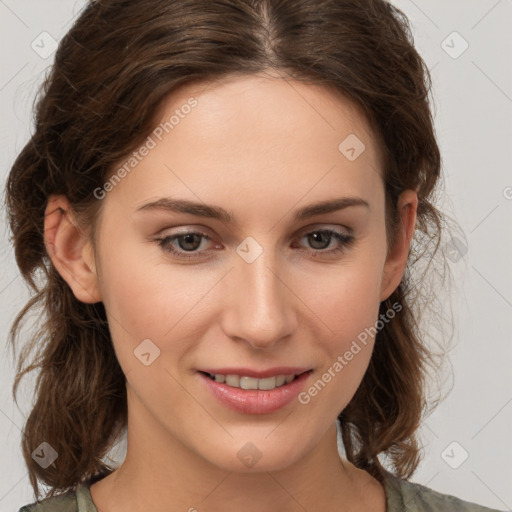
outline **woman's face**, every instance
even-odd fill
[[[107,312],[115,350],[127,380],[130,430],[169,442],[224,469],[239,471],[275,470],[297,461],[312,449],[333,426],[336,417],[352,398],[369,363],[380,301],[388,297],[400,280],[402,268],[387,257],[384,190],[377,144],[362,117],[351,104],[323,88],[293,81],[255,76],[229,79],[210,86],[188,85],[172,95],[161,108],[160,123],[138,152],[117,167],[126,169],[96,194],[102,198],[102,209],[96,235],[95,261],[100,295]]]

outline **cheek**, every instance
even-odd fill
[[[334,400],[349,400],[363,377],[371,357],[374,343],[375,328],[379,312],[382,270],[385,259],[385,241],[383,237],[378,243],[368,240],[335,269],[326,270],[305,281],[302,291],[306,303],[325,326],[319,344],[324,353],[321,381],[336,383],[330,387]]]
[[[373,351],[375,329],[379,308],[379,279],[378,267],[366,266],[362,267],[346,268],[335,276],[331,276],[330,284],[325,293],[316,300],[316,307],[323,322],[329,329],[329,333],[322,336],[316,350],[322,352],[322,363],[309,386],[298,397],[299,403],[309,409],[311,418],[321,416],[328,417],[334,413],[339,414],[348,404],[353,397],[365,374]],[[314,296],[310,295],[311,303],[314,303]]]
[[[343,340],[355,336],[369,325],[373,325],[378,314],[384,257],[384,252],[377,247],[368,247],[340,264],[337,268],[324,270],[309,278],[305,279],[301,289],[306,300],[318,317],[323,320],[330,331],[339,334]]]
[[[206,271],[192,270],[190,266],[180,269],[168,264],[148,241],[133,241],[133,235],[116,232],[105,245],[105,251],[100,255],[101,263],[101,291],[104,305],[107,311],[112,338],[120,364],[125,370],[134,363],[133,351],[143,340],[148,339],[167,352],[185,352],[192,344],[191,340],[197,337],[197,330],[200,326],[199,318],[208,300],[201,300],[208,296],[208,291],[215,286],[217,277]],[[179,344],[164,341],[180,338]]]

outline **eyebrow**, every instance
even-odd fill
[[[215,219],[227,223],[233,223],[234,219],[234,215],[228,211],[220,207],[181,199],[176,199],[168,197],[164,197],[145,204],[136,210],[144,212],[155,210],[161,210],[173,212],[184,213],[202,217]],[[318,215],[335,212],[350,207],[362,207],[369,208],[369,203],[364,199],[357,197],[344,197],[311,204],[296,211],[294,218],[296,221],[306,219]]]

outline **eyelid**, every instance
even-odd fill
[[[168,226],[161,230],[155,235],[160,237],[171,236],[177,236],[195,233],[203,235],[207,237],[212,237],[211,230],[205,227],[192,224],[188,225]]]
[[[203,240],[212,241],[213,237],[206,233],[201,229],[191,226],[180,226],[181,229],[172,233],[165,234],[166,230],[162,230],[154,239],[163,250],[177,259],[183,261],[188,260],[201,259],[205,261],[211,258],[211,252],[215,249],[208,249],[201,251],[185,251],[174,247],[171,243],[182,236],[191,235],[199,235]],[[293,236],[293,240],[300,240],[306,236],[313,233],[324,232],[330,233],[337,243],[333,249],[321,249],[307,248],[299,244],[298,248],[307,251],[312,255],[316,256],[321,255],[326,257],[335,256],[344,251],[356,241],[353,235],[353,230],[345,226],[342,227],[348,232],[343,232],[337,224],[338,229],[334,229],[331,225],[327,225],[320,226],[316,224],[304,227],[296,234]]]
[[[299,230],[296,236],[318,231],[330,231],[337,232],[344,235],[348,236],[352,236],[355,231],[347,226],[336,224],[329,224],[315,223],[317,224],[312,224],[304,227]]]
[[[210,230],[206,228],[200,227],[191,224],[186,226],[179,226],[175,228],[169,227],[163,229],[156,234],[156,237],[161,238],[176,237],[191,234],[195,234],[203,236],[208,240],[212,240],[216,236],[211,234]],[[341,226],[337,224],[333,228],[334,224],[321,224],[315,223],[301,228],[291,237],[294,238],[301,237],[310,233],[318,231],[332,231],[348,237],[352,236],[355,231],[347,226]],[[176,229],[178,230],[171,233],[166,232],[171,229]],[[342,227],[342,231],[338,230]]]
[[[182,225],[174,227],[170,226],[160,230],[155,236],[162,238],[169,236],[179,236],[193,233],[202,235],[210,239],[215,238],[215,236],[209,228],[199,225],[189,224],[191,225]],[[303,227],[296,231],[292,238],[316,231],[331,231],[338,232],[339,228],[342,228],[341,234],[348,236],[354,235],[354,230],[346,225],[319,223],[314,223]],[[173,230],[172,233],[167,233],[169,230]]]

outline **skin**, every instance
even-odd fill
[[[129,415],[127,456],[120,469],[90,487],[93,500],[101,512],[204,510],[212,511],[385,510],[385,490],[374,478],[337,455],[335,419],[354,394],[365,373],[373,347],[373,339],[305,406],[296,400],[271,414],[250,415],[228,409],[207,391],[197,368],[301,366],[313,369],[304,388],[316,382],[363,331],[377,321],[379,304],[395,290],[403,275],[416,218],[417,196],[413,190],[403,191],[398,204],[401,220],[393,246],[387,247],[381,159],[375,137],[358,109],[350,101],[324,88],[264,74],[226,79],[217,83],[185,86],[167,98],[158,114],[165,121],[192,96],[199,102],[149,154],[101,200],[101,212],[93,242],[75,221],[65,196],[52,196],[48,203],[45,230],[46,246],[53,262],[81,302],[104,301],[117,357],[126,376]],[[220,206],[234,215],[234,223],[160,209],[137,209],[164,196]],[[197,259],[182,260],[165,251],[156,239],[183,231],[202,231],[212,239],[200,241]],[[343,197],[361,197],[369,206],[355,206],[297,221],[294,212],[307,205]],[[337,149],[340,143],[352,132],[365,144],[365,151],[352,162]],[[322,228],[354,235],[354,244],[343,246],[334,237],[323,239],[324,248],[306,235]],[[135,348],[148,337],[160,350],[160,356],[146,367],[134,355]],[[254,262],[246,263],[235,250],[250,235],[264,251]],[[246,467],[236,453],[250,441],[263,455],[253,467]],[[339,253],[327,255],[326,250],[343,247]],[[185,252],[176,239],[171,245]]]

